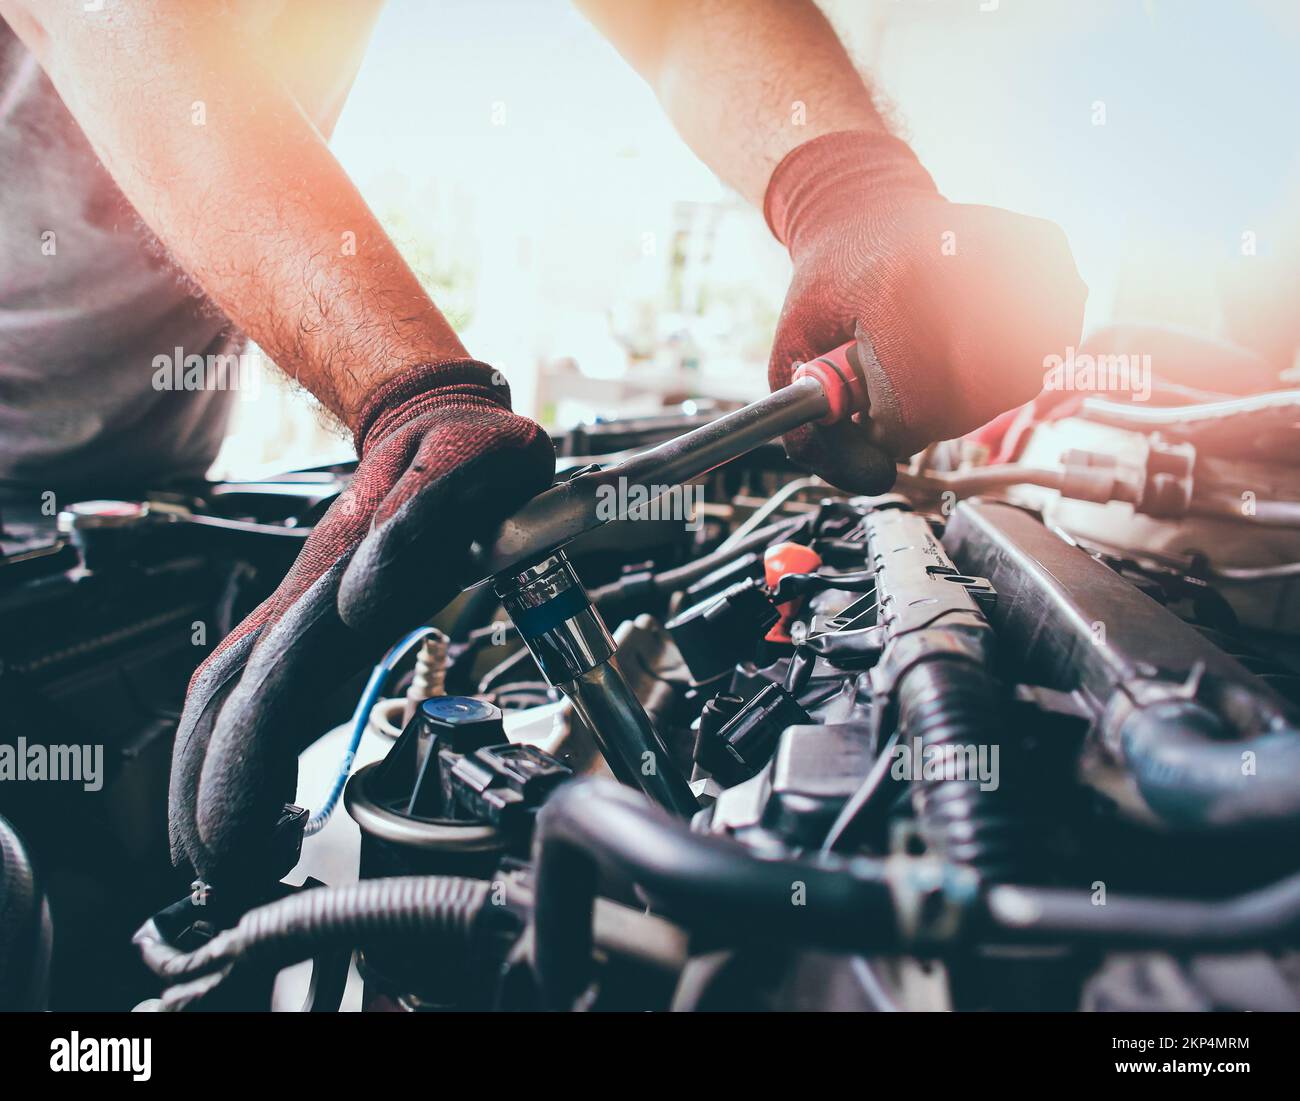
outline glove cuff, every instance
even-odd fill
[[[793,253],[801,236],[818,231],[821,227],[834,224],[842,216],[862,215],[864,196],[869,204],[874,194],[883,198],[903,191],[939,197],[932,178],[905,142],[884,131],[842,131],[823,135],[797,146],[780,161],[770,178],[764,201],[764,214],[773,235]]]
[[[406,421],[437,406],[457,404],[481,408],[485,405],[493,405],[507,412],[511,411],[511,398],[508,383],[500,372],[477,360],[462,359],[414,365],[384,380],[368,396],[357,418],[354,429],[354,440],[358,457],[364,459],[367,448]]]

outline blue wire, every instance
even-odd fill
[[[425,626],[412,631],[391,648],[373,669],[352,716],[352,733],[347,750],[342,760],[334,783],[322,808],[310,817],[304,831],[304,836],[311,836],[320,831],[330,819],[336,808],[350,774],[357,750],[368,722],[370,713],[378,700],[387,676],[406,655],[414,645],[432,633],[433,628]]]

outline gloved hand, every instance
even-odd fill
[[[773,232],[788,248],[795,268],[768,367],[773,389],[790,382],[793,366],[823,354],[856,337],[871,404],[869,420],[797,429],[784,440],[790,456],[849,492],[879,493],[892,485],[896,462],[934,441],[959,436],[1038,394],[1045,375],[1044,357],[1078,344],[1086,293],[1062,232],[1054,224],[989,207],[948,203],[905,143],[885,133],[846,132],[824,135],[794,149],[775,169],[767,190],[764,213]]]
[[[552,443],[537,423],[511,412],[508,387],[487,365],[465,360],[416,367],[380,385],[364,405],[354,432],[360,461],[350,485],[318,523],[290,571],[274,593],[238,626],[194,674],[177,734],[171,779],[170,824],[173,859],[187,860],[206,881],[251,873],[282,805],[294,800],[296,781],[297,723],[313,701],[377,656],[399,631],[421,623],[454,597],[468,546],[551,482],[555,462]]]

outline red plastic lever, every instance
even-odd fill
[[[765,582],[769,588],[774,588],[783,576],[790,574],[813,572],[823,564],[817,552],[806,546],[791,542],[785,542],[769,547],[764,554]],[[792,643],[789,628],[802,605],[804,598],[800,597],[779,605],[780,621],[769,630],[765,637],[768,642]]]
[[[870,406],[866,383],[859,369],[856,341],[850,341],[818,358],[799,365],[793,372],[792,378],[814,377],[822,384],[830,409],[817,423],[827,425],[848,419],[855,413],[868,413]]]

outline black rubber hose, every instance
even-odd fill
[[[796,860],[761,859],[749,848],[728,838],[695,833],[627,787],[606,781],[586,780],[567,783],[548,800],[539,814],[534,840],[535,896],[533,919],[534,963],[543,1001],[550,1008],[569,1008],[588,987],[591,973],[593,913],[599,867],[615,872],[637,884],[650,899],[655,910],[695,931],[710,932],[731,943],[778,938],[783,943],[866,949],[896,947],[900,937],[881,861],[826,856]]]
[[[237,924],[190,953],[169,945],[151,919],[134,936],[146,966],[169,983],[179,984],[164,995],[164,1008],[179,1009],[211,990],[235,965],[252,962],[277,969],[315,957],[323,948],[354,944],[373,937],[390,938],[417,936],[429,939],[431,954],[444,950],[465,950],[493,885],[485,880],[446,876],[375,878],[344,886],[314,888],[248,911]]]
[[[1126,770],[1146,806],[1167,828],[1197,832],[1291,826],[1300,823],[1300,730],[1279,712],[1267,717],[1264,733],[1245,739],[1232,737],[1232,729],[1219,715],[1194,700],[1165,700],[1134,709],[1118,726],[1117,737]]]
[[[1002,885],[994,886],[986,893],[984,913],[997,939],[1021,942],[1073,940],[1119,947],[1258,948],[1277,943],[1293,943],[1300,932],[1300,873],[1258,890],[1218,901],[1110,896],[1102,906],[1090,891]]]
[[[973,660],[948,656],[936,656],[918,663],[901,676],[897,686],[898,724],[907,751],[919,742],[922,764],[931,753],[946,761],[977,760],[981,751],[991,755],[995,746],[999,749],[995,778],[999,786],[984,791],[978,776],[970,775],[932,779],[913,775],[913,803],[925,842],[947,860],[975,869],[986,882],[1010,878],[1023,862],[1017,822],[1008,808],[1008,797],[1001,785],[1000,752],[1003,727],[996,684],[990,672]]]

